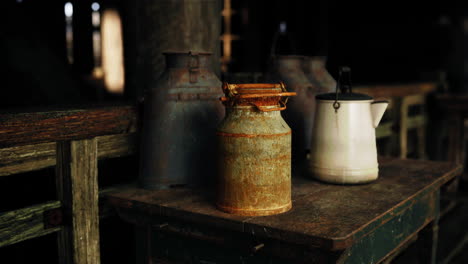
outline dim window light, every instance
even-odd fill
[[[91,6],[92,10],[95,11],[99,11],[100,7],[100,4],[96,2],[93,2]]]
[[[70,2],[66,2],[64,5],[65,24],[66,42],[67,58],[69,63],[72,64],[74,60],[73,55],[73,24],[72,26],[73,18],[73,4]]]
[[[114,9],[107,9],[103,12],[101,24],[102,56],[102,67],[104,75],[104,80],[107,91],[111,93],[119,94],[123,94],[124,84],[123,50],[122,32],[121,25],[121,20],[118,12]]]
[[[66,4],[65,2],[64,8],[65,16],[68,17],[72,17],[73,15],[73,4],[71,2],[67,2]]]

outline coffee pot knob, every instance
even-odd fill
[[[341,93],[345,93],[352,92],[351,79],[351,71],[350,67],[346,66],[342,66],[339,68],[339,72],[338,85],[340,88]]]

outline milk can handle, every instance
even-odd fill
[[[281,111],[286,109],[286,102],[283,102],[281,99],[279,102],[281,106],[279,107],[271,108],[267,108],[263,106],[260,106],[254,103],[252,103],[257,109],[263,112],[277,111]]]
[[[196,53],[189,52],[189,82],[192,83],[196,83],[198,82],[199,66],[199,55]]]

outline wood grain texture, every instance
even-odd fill
[[[0,247],[1,247],[17,243],[25,240],[59,231],[61,227],[48,228],[47,230],[44,226],[44,212],[48,210],[60,208],[61,204],[59,201],[52,201],[41,204],[8,212],[4,213],[0,213]]]
[[[94,139],[57,143],[57,187],[59,198],[62,202],[66,219],[69,219],[70,225],[64,227],[59,236],[59,257],[60,263],[100,263],[99,236],[99,217],[97,171],[97,141],[94,137]]]
[[[130,155],[136,153],[138,146],[138,137],[137,133],[127,134],[111,135],[101,136],[96,138],[98,143],[98,158],[101,159],[121,157]]]
[[[0,176],[3,176],[31,171],[37,170],[57,165],[56,164],[56,142],[51,143],[43,143],[39,144],[13,147],[0,149]],[[138,145],[136,132],[129,134],[121,134],[96,137],[98,144],[98,158],[101,159],[111,158],[127,156],[135,153]]]
[[[123,106],[119,107],[107,107],[88,109],[81,109],[41,112],[25,113],[8,113],[0,114],[0,148],[59,141],[60,140],[75,140],[96,137],[96,136],[127,133],[132,132],[136,130],[137,116],[136,108],[129,106]]]
[[[265,217],[241,217],[221,212],[213,205],[213,199],[204,191],[181,189],[158,191],[150,191],[134,188],[126,189],[108,196],[111,203],[120,210],[139,212],[138,217],[133,219],[134,222],[148,224],[151,218],[144,219],[144,215],[158,215],[197,224],[201,224],[249,234],[258,238],[277,239],[290,243],[319,247],[330,250],[338,250],[348,247],[380,226],[390,221],[394,221],[395,216],[405,213],[418,200],[423,201],[422,197],[429,197],[445,183],[461,172],[461,166],[445,162],[391,159],[380,159],[380,168],[379,179],[371,184],[346,186],[325,184],[302,177],[293,177],[293,209],[286,213]],[[428,213],[427,217],[433,217],[435,209],[423,203],[421,208]],[[423,223],[432,219],[422,219]]]

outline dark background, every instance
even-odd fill
[[[353,82],[357,84],[392,83],[439,79],[440,72],[445,72],[453,91],[464,92],[464,68],[466,36],[463,30],[463,20],[467,13],[462,1],[375,1],[363,3],[355,1],[296,1],[292,0],[256,1],[238,0],[232,2],[232,7],[236,12],[232,17],[232,33],[240,37],[233,41],[232,61],[228,66],[228,73],[243,72],[264,72],[273,47],[272,42],[280,22],[287,22],[287,45],[280,41],[275,48],[275,53],[307,55],[328,55],[327,69],[336,78],[338,66],[347,64],[353,71]],[[104,93],[102,84],[89,79],[93,67],[92,46],[88,28],[82,26],[90,23],[90,1],[74,1],[74,31],[75,64],[67,64],[65,44],[65,25],[62,0],[35,1],[31,0],[5,0],[0,3],[0,70],[1,84],[0,109],[16,107],[134,99]],[[119,0],[100,1],[101,9],[109,6],[118,8],[125,19],[127,1]]]
[[[375,1],[363,3],[356,1],[306,1],[282,0],[264,1],[232,0],[232,8],[237,11],[232,18],[232,33],[240,37],[233,41],[232,61],[228,66],[228,73],[249,72],[265,72],[270,53],[308,55],[324,55],[328,57],[327,69],[336,78],[338,66],[347,65],[353,69],[353,83],[358,84],[376,84],[439,80],[441,76],[446,76],[451,92],[467,93],[464,69],[467,42],[463,24],[468,15],[462,1]],[[64,1],[54,0],[1,0],[0,5],[0,111],[10,111],[16,109],[123,101],[135,102],[138,98],[129,96],[109,94],[105,91],[102,82],[89,77],[93,68],[92,49],[87,30],[80,31],[81,25],[90,23],[90,1],[74,1],[76,33],[74,43],[75,64],[71,65],[66,60]],[[42,171],[24,174],[18,177],[0,177],[0,213],[55,198],[53,168]],[[134,231],[130,225],[115,218],[101,222],[101,245],[102,263],[132,263],[134,258]],[[50,235],[0,249],[0,263],[28,263],[34,261],[56,263],[57,249],[55,235]],[[100,185],[104,187],[107,181],[117,182],[135,179],[132,173],[137,170],[136,161],[130,158],[99,165]],[[280,22],[287,22],[287,33],[277,47],[271,47]],[[118,8],[125,18],[125,2],[121,0],[99,2],[102,8],[111,6]],[[224,78],[226,72],[219,77]]]

